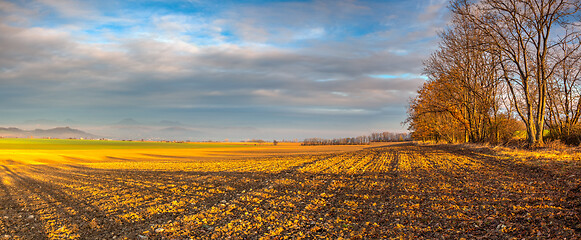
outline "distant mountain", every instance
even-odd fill
[[[164,128],[158,131],[167,132],[192,132],[193,130],[188,128],[182,127],[166,127],[168,128]]]
[[[28,132],[17,128],[10,127],[12,128],[0,128],[0,136],[5,137],[21,137],[27,133]]]
[[[168,139],[175,140],[189,140],[198,139],[205,135],[204,133],[197,130],[185,127],[173,126],[175,127],[168,127],[156,130],[149,133],[150,134],[152,138]]]
[[[27,137],[44,138],[58,138],[62,139],[73,138],[78,138],[95,139],[100,137],[77,129],[66,127],[58,127],[54,128],[45,130],[41,129],[30,130],[24,130],[17,128],[0,128],[0,136],[10,138],[8,137],[21,138]]]
[[[115,125],[141,125],[141,123],[131,118],[126,118],[116,123],[113,124]]]

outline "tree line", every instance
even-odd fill
[[[407,141],[411,140],[411,135],[408,133],[400,133],[384,132],[379,133],[373,133],[367,136],[362,136],[347,138],[324,139],[322,138],[308,138],[303,141],[301,145],[305,146],[320,145],[364,145],[369,144],[372,142],[390,142]]]
[[[429,78],[418,91],[418,96],[411,100],[407,122],[414,139],[454,142],[485,142],[500,143],[508,141],[519,131],[525,134],[527,143],[532,146],[543,145],[546,137],[562,140],[567,143],[578,144],[581,140],[581,128],[579,122],[581,107],[581,67],[580,0],[452,0],[449,6],[452,15],[450,24],[440,35],[440,47],[424,63],[424,74]]]

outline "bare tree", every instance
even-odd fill
[[[581,44],[577,43],[578,44],[561,45],[559,50],[561,50],[560,54],[569,56],[566,60],[562,61],[556,70],[554,76],[549,85],[548,103],[547,101],[548,109],[546,123],[551,132],[551,136],[562,140],[571,144],[577,144],[581,143],[580,134],[576,129],[581,113],[581,54],[579,50]]]
[[[463,0],[459,0],[452,3],[452,12],[462,16],[473,24],[485,37],[488,51],[500,57],[503,78],[508,87],[511,101],[518,115],[525,125],[527,132],[527,138],[530,144],[543,144],[543,135],[548,88],[551,79],[562,62],[568,59],[570,55],[555,55],[560,46],[570,44],[579,34],[571,24],[578,17],[579,7],[579,0],[484,0],[473,3]]]
[[[498,142],[498,128],[494,128],[495,119],[499,110],[497,101],[499,72],[498,57],[487,51],[481,41],[482,36],[477,28],[471,25],[471,21],[466,21],[462,15],[455,15],[450,28],[441,34],[442,41],[439,50],[433,54],[424,64],[425,68],[424,72],[428,76],[429,84],[424,85],[413,107],[416,121],[423,113],[430,113],[431,117],[435,114],[447,114],[455,120],[455,122],[446,122],[442,124],[457,124],[464,132],[464,139],[455,139],[460,141],[481,142],[495,137]]]

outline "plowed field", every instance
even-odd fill
[[[297,154],[260,155],[240,157],[189,158],[184,149],[173,155],[171,151],[156,150],[156,154],[123,156],[107,155],[107,161],[88,160],[80,156],[60,156],[67,161],[44,161],[40,164],[26,164],[13,159],[3,160],[0,170],[0,239],[292,239],[332,239],[439,238],[530,239],[581,239],[581,166],[579,158],[572,155],[554,156],[556,160],[542,156],[501,153],[492,150],[439,145],[394,144],[380,147],[321,153],[313,152]]]

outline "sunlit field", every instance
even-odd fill
[[[409,143],[354,146],[301,146],[297,144],[209,143],[155,143],[58,140],[3,140],[0,146],[0,238],[13,239],[315,239],[451,238],[518,239],[581,238],[581,195],[580,191],[581,159],[577,153],[529,152],[461,146],[419,145]]]

